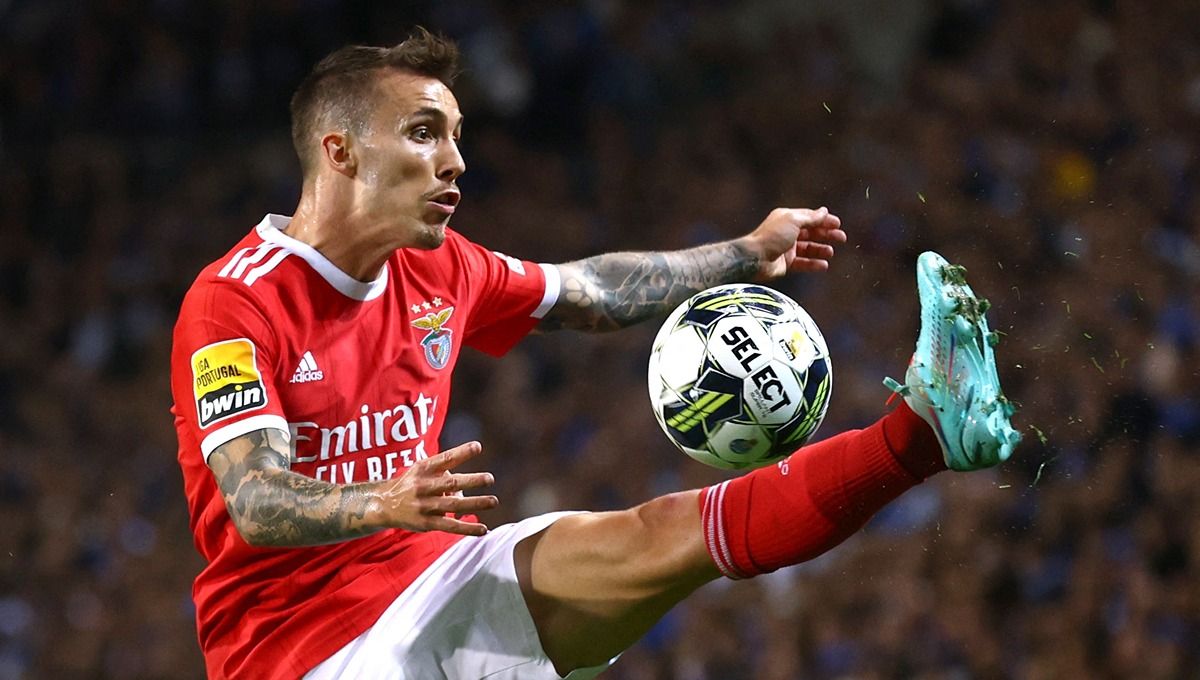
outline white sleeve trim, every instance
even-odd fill
[[[281,416],[270,414],[263,414],[250,417],[223,427],[207,435],[201,443],[201,451],[206,465],[212,452],[220,446],[238,437],[260,429],[272,428],[282,430],[290,442],[291,434],[288,422]]]
[[[543,318],[556,303],[560,293],[561,287],[561,277],[556,265],[541,263],[539,265],[543,272],[545,279],[545,290],[543,298],[538,307],[531,313],[531,317],[538,319]]]

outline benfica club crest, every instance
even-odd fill
[[[421,341],[428,363],[435,369],[440,370],[446,366],[451,355],[452,341],[452,331],[444,327],[454,311],[453,306],[437,312],[429,312],[424,316],[411,322],[413,326],[429,331]]]

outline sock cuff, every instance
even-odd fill
[[[728,539],[724,507],[727,490],[732,479],[714,486],[706,488],[701,491],[699,502],[701,507],[702,528],[705,544],[711,559],[725,577],[736,580],[750,578],[736,566]]]

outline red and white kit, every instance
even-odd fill
[[[312,248],[282,233],[289,217],[269,215],[226,255],[202,271],[186,296],[174,334],[172,384],[180,460],[197,547],[209,563],[193,583],[199,636],[210,676],[267,678],[300,676],[366,631],[408,585],[462,536],[390,530],[347,542],[311,548],[262,549],[249,546],[236,531],[206,460],[219,445],[260,428],[290,431],[294,445],[292,471],[336,484],[391,478],[418,460],[435,454],[449,401],[452,369],[464,344],[500,356],[527,334],[558,298],[559,282],[556,268],[495,254],[448,229],[445,244],[434,250],[400,249],[389,259],[377,279],[366,284],[352,279]]]

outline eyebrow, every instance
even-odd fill
[[[443,123],[448,123],[449,119],[442,109],[434,107],[422,107],[413,112],[410,117],[415,118],[424,116],[434,118]],[[457,127],[459,128],[462,126],[464,118],[460,116]]]

